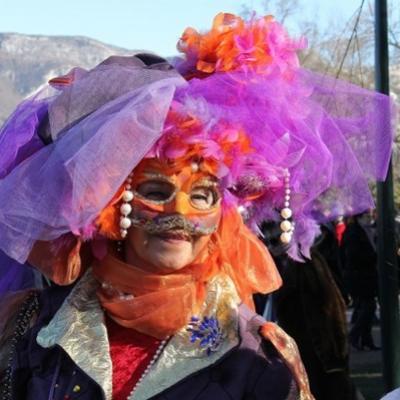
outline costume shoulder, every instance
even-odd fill
[[[397,389],[385,395],[381,400],[399,400],[400,398],[400,388]]]
[[[296,390],[289,393],[288,399],[305,400],[315,400],[310,390],[308,379],[295,341],[288,335],[276,324],[265,320],[261,317],[242,305],[240,308],[240,328],[242,339],[247,347],[254,346],[248,342],[253,341],[260,343],[260,347],[267,359],[270,358],[271,348],[273,353],[277,354],[290,372],[296,384]]]
[[[39,307],[38,291],[34,290],[23,290],[5,295],[0,301],[0,387],[6,384],[7,379],[7,375],[9,371],[9,363],[12,358],[15,343],[27,332],[34,322],[34,319]]]

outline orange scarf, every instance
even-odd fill
[[[233,280],[241,300],[253,309],[252,293],[268,293],[277,289],[281,284],[281,278],[267,249],[244,224],[240,215],[235,210],[225,211],[218,230],[211,238],[212,250],[205,249],[194,263],[177,272],[169,274],[155,274],[125,263],[110,253],[103,259],[95,263],[93,269],[94,276],[101,282],[111,284],[113,288],[123,293],[132,294],[133,298],[124,299],[117,295],[110,295],[109,291],[102,286],[98,291],[98,297],[102,306],[113,320],[121,325],[158,338],[163,339],[175,333],[184,327],[193,315],[198,315],[205,299],[207,282],[221,271],[226,274]]]
[[[125,263],[109,253],[106,257],[94,264],[93,273],[96,279],[103,283],[110,284],[112,288],[124,293],[133,295],[133,298],[123,298],[102,286],[98,289],[97,294],[101,304],[111,318],[123,326],[160,339],[170,336],[186,325],[192,315],[198,314],[205,297],[205,284],[216,272],[212,267],[217,264],[209,261],[201,264],[194,263],[178,272],[170,274],[155,274]]]

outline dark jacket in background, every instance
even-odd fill
[[[377,255],[374,247],[364,228],[356,221],[348,224],[347,228],[344,234],[341,248],[343,271],[350,295],[354,298],[365,297],[373,297],[377,296],[378,290]]]
[[[308,375],[312,392],[316,400],[348,400],[355,399],[355,389],[349,377],[348,364],[348,348],[347,329],[344,300],[336,284],[331,271],[325,260],[317,250],[313,249],[311,253],[311,259],[304,262],[297,262],[286,257],[280,268],[284,284],[276,295],[276,312],[279,325],[297,342],[302,359]]]

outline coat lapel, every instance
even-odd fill
[[[237,305],[238,301],[237,295],[232,282],[226,276],[218,276],[209,283],[206,302],[201,314],[200,321],[205,317],[210,318],[216,317],[220,323],[222,338],[220,345],[215,351],[207,352],[207,347],[201,347],[198,342],[191,342],[192,333],[186,329],[179,332],[171,338],[158,359],[131,395],[128,400],[145,400],[151,398],[176,384],[189,376],[214,364],[230,351],[239,345],[238,326],[239,322]]]
[[[201,313],[197,317],[200,324],[205,318],[217,320],[220,328],[219,342],[213,347],[200,345],[200,340],[195,340],[193,332],[184,328],[170,339],[160,355],[143,378],[141,382],[131,394],[128,400],[144,400],[153,397],[191,375],[214,364],[239,344],[238,323],[238,305],[239,300],[233,284],[228,277],[219,275],[210,281],[207,287],[207,297]],[[112,364],[107,330],[104,321],[104,315],[96,296],[97,283],[89,271],[81,279],[66,299],[49,324],[41,329],[37,337],[37,343],[45,349],[57,345],[61,346],[79,368],[91,378],[103,389],[106,400],[112,400]]]
[[[78,367],[82,370],[102,388],[107,400],[112,400],[112,366],[109,349],[108,337],[102,310],[96,296],[97,283],[89,272],[80,280],[47,326],[43,327],[39,332],[36,340],[39,345],[45,348],[49,348],[59,344]]]

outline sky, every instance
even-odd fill
[[[167,56],[176,54],[175,45],[185,27],[191,26],[197,29],[209,29],[214,15],[221,11],[236,13],[241,12],[241,5],[245,4],[259,12],[263,10],[261,0],[125,0],[69,0],[65,1],[43,0],[0,0],[0,32],[13,32],[31,34],[58,35],[76,35],[87,36],[110,44],[129,49],[145,49]],[[317,19],[322,30],[329,28],[334,21],[347,21],[359,6],[362,0],[299,0],[301,6],[292,19]],[[289,20],[289,31],[295,30]]]

